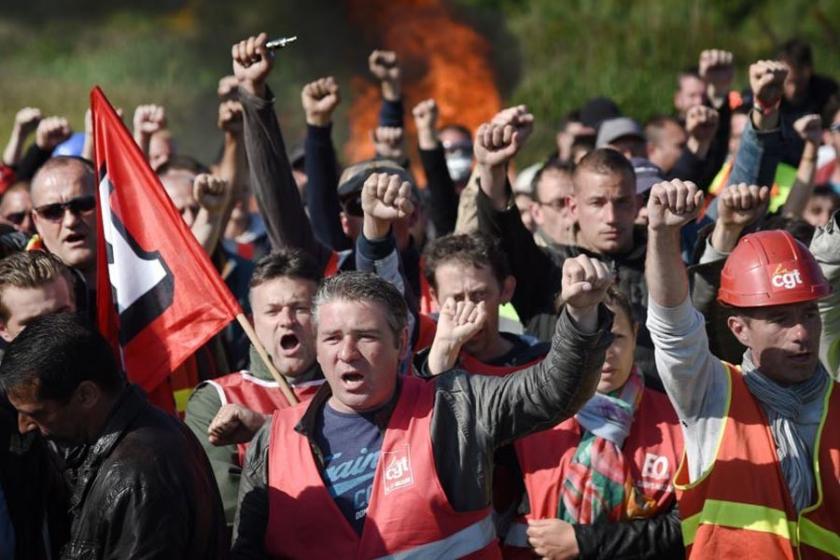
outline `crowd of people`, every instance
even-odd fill
[[[97,175],[90,113],[83,132],[72,132],[66,119],[29,107],[19,110],[0,167],[0,558],[43,559],[204,558],[840,558],[840,391],[835,390],[840,356],[840,99],[836,81],[816,73],[809,44],[792,38],[769,60],[735,61],[731,52],[713,48],[699,54],[699,64],[676,75],[673,104],[642,125],[607,97],[593,98],[558,124],[555,150],[533,166],[513,165],[535,124],[527,105],[507,107],[474,130],[438,119],[438,99],[422,100],[406,115],[398,54],[374,50],[368,66],[382,93],[373,159],[340,164],[331,128],[342,95],[334,77],[317,78],[301,90],[306,139],[295,148],[285,142],[269,82],[273,67],[295,51],[275,57],[263,32],[232,45],[233,74],[219,80],[220,157],[208,166],[181,152],[160,105],[137,106],[130,126],[137,146],[184,221],[248,316],[259,346],[233,323],[172,371],[156,392],[172,402],[162,410],[126,375],[109,341],[96,329]],[[407,117],[415,120],[417,157],[407,149]],[[747,67],[748,89],[734,90],[735,68]],[[415,180],[412,163],[423,169],[424,185]]]

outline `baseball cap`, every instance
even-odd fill
[[[606,120],[613,119],[620,116],[621,112],[614,101],[605,97],[596,97],[589,100],[580,110],[580,122],[586,126],[591,128],[596,129]]]
[[[651,189],[653,185],[664,180],[663,174],[660,168],[645,158],[633,157],[630,161],[633,166],[636,178],[636,194],[639,195],[643,194]]]
[[[402,181],[408,181],[412,186],[412,190],[416,189],[416,184],[413,178],[407,170],[398,164],[390,160],[380,159],[378,160],[366,160],[350,166],[343,171],[340,178],[337,192],[340,198],[361,192],[364,184],[368,177],[375,173],[385,173],[398,175]]]
[[[596,148],[603,148],[619,138],[626,136],[633,136],[644,140],[645,136],[638,122],[628,117],[619,117],[603,121],[598,131],[596,143]]]

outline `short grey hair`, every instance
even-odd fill
[[[408,324],[408,309],[404,298],[400,292],[389,282],[372,273],[354,271],[342,273],[327,279],[320,286],[313,300],[313,318],[317,327],[320,307],[325,303],[337,300],[378,304],[385,312],[389,328],[394,336],[395,343],[399,346],[401,337]]]

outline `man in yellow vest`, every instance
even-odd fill
[[[840,432],[832,427],[840,423],[840,391],[828,371],[837,371],[840,267],[840,225],[836,214],[827,226],[816,233],[810,251],[785,231],[765,231],[745,236],[727,258],[717,299],[732,311],[726,325],[747,349],[739,366],[719,361],[708,349],[703,316],[690,305],[686,270],[680,258],[679,228],[696,216],[704,197],[694,184],[672,181],[654,185],[648,205],[649,235],[646,270],[649,293],[648,325],[655,346],[656,362],[664,385],[684,428],[686,453],[675,479],[686,547],[690,558],[840,558]],[[757,186],[745,190],[740,210],[747,212],[764,201]]]

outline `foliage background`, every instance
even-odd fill
[[[252,0],[246,3],[221,0],[147,0],[140,2],[89,0],[2,0],[0,14],[0,142],[5,142],[16,111],[25,105],[38,106],[47,114],[65,114],[80,131],[91,85],[100,84],[114,103],[125,108],[129,120],[137,103],[164,103],[181,150],[207,160],[215,156],[222,142],[215,125],[217,79],[230,71],[229,47],[235,40],[264,28],[273,36],[298,34],[302,41],[283,54],[271,79],[283,127],[294,141],[304,128],[298,94],[305,81],[333,73],[344,87],[343,111],[349,107],[349,79],[366,71],[366,55],[376,44],[376,31],[347,24],[350,3],[340,0]],[[478,29],[488,39],[499,91],[508,103],[528,103],[538,118],[537,130],[522,159],[532,160],[552,150],[554,128],[562,115],[594,95],[605,94],[615,99],[626,113],[641,119],[670,110],[676,71],[696,63],[700,50],[712,47],[731,49],[737,57],[737,85],[746,86],[746,68],[752,60],[772,56],[778,44],[795,34],[812,42],[818,72],[840,78],[840,1],[825,0],[449,0],[453,17]],[[335,139],[341,144],[347,137],[346,114],[338,114]],[[433,0],[403,0],[405,16]]]

